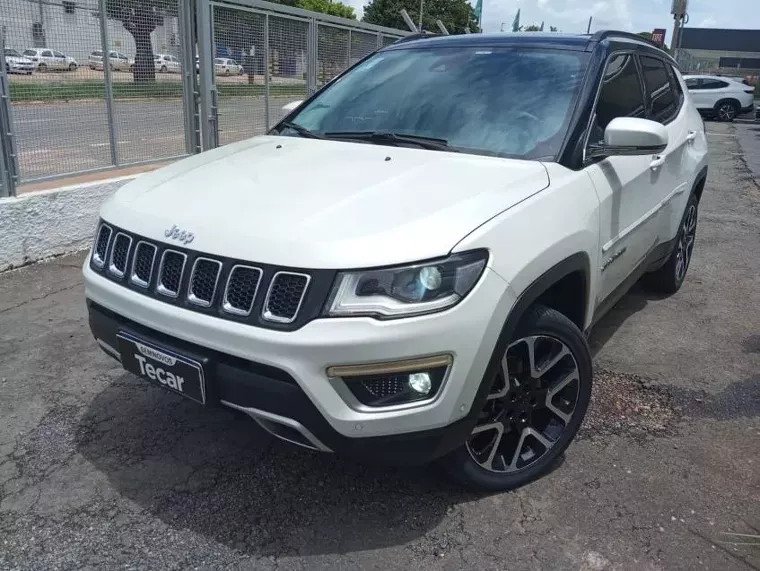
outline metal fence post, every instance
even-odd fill
[[[16,186],[19,181],[17,155],[15,146],[8,77],[4,57],[0,57],[0,196],[16,196]],[[2,27],[0,27],[0,49],[4,50],[5,44]]]
[[[381,49],[383,46],[383,38],[381,33],[379,31],[377,34],[377,49]]]
[[[348,31],[347,58],[347,67],[351,67],[351,53],[352,35],[352,31],[350,28]]]
[[[196,37],[194,17],[196,6],[194,0],[179,0],[178,12],[180,27],[180,34],[183,93],[183,111],[185,142],[185,149],[188,154],[194,154],[200,152],[201,148],[198,103],[199,96],[195,55]]]
[[[269,18],[269,14],[265,14],[264,21],[264,59],[265,63],[264,76],[264,96],[265,118],[265,132],[269,133],[270,125],[270,103],[269,99],[270,91],[270,61]]]
[[[310,18],[308,23],[307,36],[307,96],[310,96],[317,91],[318,59],[318,32],[317,23],[314,18]]]
[[[212,8],[209,0],[197,0],[197,16],[200,98],[201,122],[201,138],[203,151],[218,147],[218,122],[216,88],[214,84],[214,62]]]
[[[112,79],[110,57],[110,49],[108,40],[107,17],[105,0],[99,0],[99,8],[101,39],[103,56],[103,66],[105,86],[105,101],[107,116],[111,154],[111,161],[114,166],[119,166],[119,155],[117,145],[116,126],[114,120],[113,103]]]

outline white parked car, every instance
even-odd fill
[[[685,75],[684,79],[697,109],[704,115],[716,118],[721,121],[733,121],[739,114],[752,112],[754,108],[754,87],[738,79],[726,77],[706,75]]]
[[[30,48],[23,51],[23,56],[31,59],[39,72],[54,71],[76,71],[78,65],[75,59],[56,50],[45,48]]]
[[[232,59],[226,58],[214,58],[214,66],[215,74],[220,75],[240,75],[242,72],[242,66]]]
[[[592,36],[480,34],[402,40],[373,54],[297,107],[267,135],[204,152],[145,175],[122,187],[103,204],[91,254],[83,266],[90,327],[99,345],[133,374],[201,404],[224,406],[244,412],[277,437],[315,450],[339,452],[374,462],[417,464],[438,460],[451,476],[471,487],[498,491],[522,485],[549,470],[575,437],[590,401],[593,364],[586,338],[591,326],[641,277],[648,288],[671,294],[681,288],[694,250],[699,203],[707,176],[707,141],[700,118],[672,57],[631,33],[600,32]]]
[[[109,51],[109,58],[110,66],[113,71],[132,71],[134,64],[134,59],[116,51]],[[100,50],[94,50],[90,55],[88,59],[88,64],[91,69],[96,70],[103,70],[103,52]]]
[[[17,50],[9,48],[4,48],[4,55],[7,72],[8,73],[22,74],[31,75],[34,69],[34,63],[30,58],[22,56]]]
[[[181,64],[178,58],[172,55],[166,54],[158,54],[154,56],[155,70],[161,73],[181,73]]]

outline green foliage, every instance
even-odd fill
[[[451,34],[463,34],[468,26],[471,32],[475,33],[480,31],[473,7],[465,0],[424,0],[422,30],[438,31],[435,21],[439,18]],[[414,22],[419,22],[419,14],[420,4],[419,0],[371,0],[365,8],[363,21],[378,25],[406,30],[407,28],[400,14],[400,9],[405,8]]]
[[[347,5],[337,1],[329,0],[298,0],[296,6],[303,9],[327,14],[348,19],[356,19],[356,15],[353,7]]]
[[[640,32],[636,34],[648,40],[651,40],[652,38],[652,33],[650,32]]]
[[[53,83],[49,82],[10,82],[10,94],[13,102],[46,101],[66,101],[86,99],[93,100],[103,100],[105,96],[104,80],[84,80],[86,81]],[[112,91],[115,99],[174,98],[182,98],[182,84],[176,80],[144,84],[129,82],[113,82]],[[247,96],[261,97],[264,93],[264,84],[220,83],[216,86],[220,97]],[[270,85],[269,91],[270,96],[304,97],[306,83],[296,84]]]
[[[543,31],[540,26],[534,24],[526,26],[520,26],[519,31],[524,32],[538,32]],[[554,26],[549,26],[549,32],[557,32],[558,28]]]

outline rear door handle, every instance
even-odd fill
[[[661,166],[665,163],[666,157],[663,155],[654,155],[653,159],[650,164],[650,169],[655,170]]]
[[[689,131],[686,137],[686,141],[691,144],[693,143],[696,138],[697,134],[697,132],[693,130]]]

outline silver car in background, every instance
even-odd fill
[[[13,73],[31,75],[34,70],[34,62],[29,58],[22,56],[17,50],[9,48],[4,48],[4,54],[7,73]]]
[[[109,62],[111,70],[116,71],[132,71],[134,64],[134,59],[116,51],[109,51]],[[94,50],[90,55],[88,59],[88,64],[90,69],[103,71],[103,52],[100,50]]]
[[[23,52],[23,56],[30,58],[38,71],[43,73],[47,71],[76,71],[78,64],[75,59],[62,53],[62,52],[48,48],[28,48]]]
[[[243,72],[242,66],[233,59],[227,58],[215,58],[214,65],[215,74],[220,75],[239,75]]]

